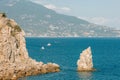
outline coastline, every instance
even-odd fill
[[[60,70],[60,66],[57,64],[53,63],[49,63],[45,64],[42,62],[38,62],[30,58],[28,52],[26,48],[26,41],[24,35],[25,37],[25,33],[24,32],[16,22],[12,19],[8,19],[5,14],[2,14],[1,12],[0,17],[0,29],[1,27],[0,32],[0,80],[16,80],[21,77],[33,75],[39,74],[43,74],[53,72],[59,72]]]

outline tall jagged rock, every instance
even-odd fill
[[[31,75],[40,74],[51,72],[57,72],[61,69],[59,69],[59,65],[55,64],[56,63],[51,63],[45,64],[41,62],[36,62],[36,61],[31,59],[28,55],[28,53],[26,49],[26,44],[24,36],[25,34],[24,32],[14,20],[10,19],[8,19],[4,13],[0,13],[0,80],[9,80],[16,79],[20,77]]]
[[[6,18],[5,15],[6,14],[1,14],[0,17],[0,55],[1,59],[0,57],[0,63],[1,61],[5,61],[16,62],[21,61],[25,59],[26,59],[30,58],[28,57],[28,53],[26,49],[26,47],[24,35],[25,35],[24,32],[18,25],[14,20]]]
[[[83,51],[82,52],[80,55],[80,58],[77,62],[77,63],[78,69],[77,67],[78,71],[94,71],[95,69],[93,67],[92,55],[91,51],[91,47],[89,47]]]

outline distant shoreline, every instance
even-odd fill
[[[30,37],[26,36],[25,38],[120,38],[120,37]]]

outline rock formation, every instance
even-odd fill
[[[89,47],[83,51],[80,55],[80,59],[77,61],[77,63],[78,69],[77,67],[78,71],[94,71],[95,69],[93,67],[92,57],[91,48]]]
[[[10,19],[8,19],[4,13],[0,13],[0,80],[14,80],[19,78],[20,77],[28,76],[30,75],[41,74],[51,72],[57,72],[61,69],[59,69],[59,65],[55,64],[56,63],[51,63],[45,64],[42,62],[36,62],[36,61],[31,59],[28,55],[28,53],[26,49],[26,45],[24,36],[25,34],[24,32],[14,20]]]

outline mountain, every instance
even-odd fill
[[[104,37],[119,36],[119,33],[114,31],[112,30],[114,29],[106,26],[98,25],[97,25],[84,20],[78,18],[73,16],[69,16],[57,13],[56,12],[45,7],[39,4],[34,3],[28,0],[0,0],[0,12],[5,12],[7,14],[9,18],[12,18],[16,20],[24,30],[25,31],[27,36],[38,37]]]

